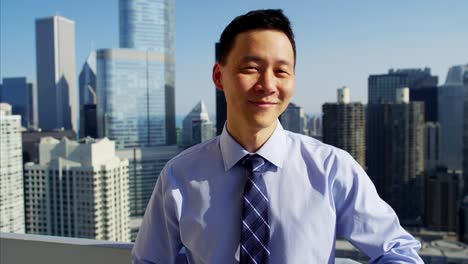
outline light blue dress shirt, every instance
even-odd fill
[[[371,181],[359,164],[346,152],[308,137],[284,130],[278,121],[275,131],[265,144],[256,152],[269,161],[263,176],[270,200],[270,247],[272,264],[333,263],[335,259],[334,252],[336,234],[344,237],[369,257],[371,263],[423,263],[416,251],[420,248],[420,243],[402,228],[392,208],[379,197]],[[244,186],[249,172],[236,162],[249,153],[233,139],[225,129],[221,136],[188,149],[167,163],[161,174],[147,208],[132,254],[133,263],[155,263],[162,264],[173,263],[180,249],[185,246],[188,263],[238,263]]]

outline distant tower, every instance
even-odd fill
[[[440,136],[440,164],[452,170],[461,170],[462,166],[463,152],[462,154],[463,144],[463,117],[464,89],[463,79],[466,74],[468,74],[468,65],[452,66],[449,70],[445,84],[440,86],[438,96],[439,100],[438,109],[439,122],[441,127]]]
[[[9,103],[12,107],[12,115],[20,115],[22,120],[21,125],[26,128],[37,128],[37,92],[36,88],[33,83],[27,81],[26,77],[17,77],[13,78],[3,78],[3,84],[0,85],[0,102]]]
[[[76,93],[75,50],[75,26],[74,22],[66,18],[59,16],[48,17],[36,19],[36,59],[39,121],[39,127],[44,130],[49,130],[59,128],[72,129],[77,132],[77,110],[78,112]]]
[[[11,106],[5,103],[0,103],[0,188],[1,192],[0,199],[0,232],[4,232],[25,233],[24,220],[25,222],[24,209],[23,168],[21,136],[21,116],[17,115],[11,115],[12,111]]]
[[[305,134],[306,120],[306,118],[305,113],[303,108],[291,102],[290,102],[284,112],[280,115],[279,119],[282,125],[285,129],[295,133]]]
[[[322,106],[323,116],[323,142],[343,149],[350,153],[358,162],[365,169],[365,130],[364,107],[362,103],[350,103],[349,94],[349,90],[346,86],[342,88],[338,89],[338,103],[326,103]]]
[[[409,102],[408,88],[403,88],[395,91],[393,103],[369,104],[367,108],[368,114],[366,137],[366,158],[368,173],[375,185],[381,197],[393,207],[404,224],[414,225],[417,218],[422,215],[423,205],[422,189],[423,187],[424,153],[424,102]]]
[[[214,135],[214,129],[209,117],[206,107],[203,101],[200,101],[187,115],[184,119],[183,124],[183,146],[189,146],[197,144],[212,138]]]
[[[88,136],[93,138],[97,138],[97,112],[96,106],[97,102],[96,83],[96,54],[93,50],[88,56],[88,57],[82,68],[79,78],[80,109],[80,129],[79,133],[81,138]]]
[[[159,124],[164,124],[164,138],[150,138],[150,145],[160,144],[161,140],[168,145],[176,144],[175,103],[175,71],[174,48],[174,0],[119,0],[119,28],[120,48],[135,50],[128,52],[122,51],[114,53],[127,54],[124,56],[133,56],[131,52],[137,57],[113,58],[114,63],[119,64],[119,70],[106,69],[106,74],[113,74],[118,71],[122,75],[126,69],[125,77],[122,84],[105,85],[98,82],[98,88],[103,85],[109,91],[120,85],[119,91],[124,92],[123,86],[128,85],[130,89],[126,93],[133,93],[135,88],[148,89],[148,102],[135,102],[144,106],[128,106],[132,108],[141,108],[149,104],[146,116],[158,115],[157,125],[159,130]],[[141,76],[140,82],[132,79],[125,79],[133,75],[132,71],[140,72],[143,63],[149,66],[145,70],[148,76]],[[154,127],[144,128],[146,124],[155,125],[155,120],[149,121],[137,119],[138,126],[152,131]],[[152,132],[137,131],[143,137]],[[115,79],[119,78],[107,75],[103,78]],[[161,90],[155,95],[155,89]],[[150,58],[145,62],[145,58]]]
[[[215,94],[216,100],[216,134],[219,135],[223,132],[224,125],[227,119],[227,108],[226,99],[224,93],[224,91],[217,89],[215,89],[216,95]],[[215,45],[215,59],[218,63],[219,59],[219,43],[218,41]]]
[[[129,206],[129,193],[128,160],[122,160],[115,155],[115,143],[105,138],[98,141],[89,138],[85,139],[80,143],[64,138],[60,141],[50,137],[41,138],[39,146],[39,163],[25,163],[25,190],[29,194],[25,199],[27,233],[71,237],[128,242],[130,241],[129,219],[130,215]]]

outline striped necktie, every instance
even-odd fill
[[[246,156],[241,160],[241,164],[249,171],[249,177],[246,183],[244,190],[242,228],[241,238],[240,261],[241,264],[260,264],[269,263],[270,253],[269,249],[270,233],[270,229],[268,213],[269,209],[269,201],[264,181],[262,177],[263,167],[265,160],[260,156],[256,154]]]

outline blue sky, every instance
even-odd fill
[[[209,112],[215,113],[215,94],[211,79],[211,70],[214,59],[214,45],[223,29],[234,17],[253,9],[266,8],[282,8],[290,18],[295,32],[297,45],[296,92],[292,101],[305,108],[307,113],[319,113],[323,103],[336,101],[336,88],[346,85],[351,89],[351,100],[367,103],[367,79],[370,74],[386,73],[390,68],[414,68],[431,67],[433,75],[439,75],[439,83],[444,83],[449,66],[468,63],[468,0],[424,1],[382,1],[294,0],[286,1],[272,0],[228,1],[200,0],[175,0],[176,58],[176,113],[183,116],[200,100],[205,100]],[[32,81],[36,80],[34,22],[36,18],[58,14],[75,21],[76,39],[76,68],[78,74],[91,48],[118,48],[118,0],[0,0],[0,77],[26,76]]]

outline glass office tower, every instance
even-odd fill
[[[97,81],[98,107],[97,111],[98,137],[108,137],[116,142],[116,149],[157,146],[166,144],[166,85],[173,85],[174,79],[173,58],[157,52],[128,49],[105,49],[97,51]]]

